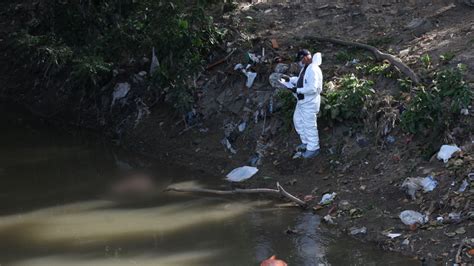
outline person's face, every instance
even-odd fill
[[[307,65],[311,63],[311,55],[309,55],[305,56],[302,60],[302,63],[305,65]]]

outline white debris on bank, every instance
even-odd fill
[[[112,97],[112,100],[111,107],[114,106],[115,102],[116,102],[126,97],[128,94],[131,88],[131,86],[129,83],[125,82],[126,83],[118,83],[114,89]]]
[[[454,153],[461,151],[458,147],[457,145],[442,145],[437,155],[437,159],[439,160],[443,160],[444,163],[447,163]]]
[[[246,180],[250,178],[258,172],[258,170],[256,167],[244,166],[242,167],[240,167],[233,170],[226,176],[228,181],[236,182],[240,182]]]

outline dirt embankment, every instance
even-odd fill
[[[273,187],[278,180],[288,191],[302,197],[308,195],[315,196],[308,204],[321,216],[329,215],[336,225],[333,229],[351,233],[351,229],[365,227],[368,233],[353,235],[362,241],[374,241],[385,249],[397,251],[429,261],[455,262],[457,254],[463,262],[472,264],[473,260],[467,252],[474,247],[474,234],[472,206],[473,194],[472,181],[467,174],[474,172],[473,134],[473,109],[462,123],[444,138],[426,142],[430,134],[414,136],[403,133],[397,125],[386,132],[390,116],[375,114],[364,123],[349,121],[334,123],[323,121],[319,124],[322,152],[318,158],[306,161],[291,159],[293,149],[298,143],[298,137],[284,118],[282,108],[268,79],[278,62],[289,63],[296,50],[303,47],[322,52],[324,58],[322,68],[326,81],[335,81],[344,74],[356,72],[357,62],[353,64],[340,60],[341,51],[350,51],[345,47],[310,40],[315,36],[335,37],[371,44],[402,59],[421,76],[440,67],[456,66],[460,62],[467,66],[465,78],[472,88],[474,64],[474,20],[472,8],[453,1],[388,1],[372,4],[367,1],[316,1],[319,3],[244,4],[236,11],[219,16],[219,23],[228,28],[232,38],[209,58],[209,64],[226,59],[201,74],[195,83],[199,89],[194,113],[189,113],[184,120],[174,115],[167,106],[152,103],[153,99],[144,98],[145,80],[138,72],[148,69],[146,65],[137,65],[134,72],[121,75],[113,80],[96,98],[97,102],[82,103],[79,96],[71,105],[78,108],[67,108],[45,89],[28,78],[36,73],[24,73],[21,69],[13,70],[4,65],[0,79],[3,84],[2,95],[21,103],[30,105],[31,110],[61,122],[68,121],[80,126],[93,128],[111,136],[117,143],[135,151],[178,163],[221,177],[234,168],[258,159],[259,174],[240,185],[246,187]],[[404,98],[395,79],[374,75],[377,102],[381,112],[399,114],[399,104],[383,99]],[[425,177],[430,175],[438,181],[437,187],[431,192],[417,194],[416,199],[412,199],[400,188],[406,177]],[[235,64],[249,62],[247,51],[260,56],[265,49],[266,62],[254,64],[253,69],[258,75],[250,91],[245,88],[246,77],[234,68]],[[412,210],[429,214],[429,221],[418,228],[411,228],[403,224],[398,217],[402,210]],[[455,143],[465,148],[446,164],[431,156],[445,143]],[[319,199],[327,192],[337,192],[337,200],[324,208],[317,207]],[[128,83],[130,89],[126,97],[113,100],[113,94],[118,89],[117,83]],[[430,54],[432,69],[424,69],[419,56]],[[442,62],[441,55],[454,54],[449,62]],[[458,191],[465,180],[470,185],[462,192]],[[7,53],[1,53],[6,62],[13,59]],[[461,219],[450,219],[450,215],[460,214]],[[388,233],[401,234],[391,239]]]

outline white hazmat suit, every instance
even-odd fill
[[[307,145],[306,146],[307,151],[315,151],[320,149],[319,138],[317,126],[317,114],[319,114],[321,98],[320,93],[322,92],[323,84],[323,77],[322,72],[319,66],[322,64],[322,58],[320,53],[316,53],[313,57],[312,63],[308,66],[304,74],[303,87],[297,89],[297,94],[304,94],[304,99],[298,100],[294,113],[293,120],[295,128],[300,137],[302,143]],[[301,76],[303,70],[300,73]]]

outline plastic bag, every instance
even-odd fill
[[[244,166],[242,167],[240,167],[233,170],[226,176],[228,181],[236,182],[240,182],[246,180],[250,178],[258,172],[258,170],[256,167]]]
[[[462,151],[455,145],[442,145],[437,155],[437,159],[439,160],[443,160],[444,163],[447,163],[450,158],[451,158],[453,154],[459,151]]]
[[[418,212],[411,210],[406,210],[402,212],[401,212],[399,216],[399,217],[404,224],[408,225],[419,224],[423,224],[427,222],[428,221],[428,217]]]

